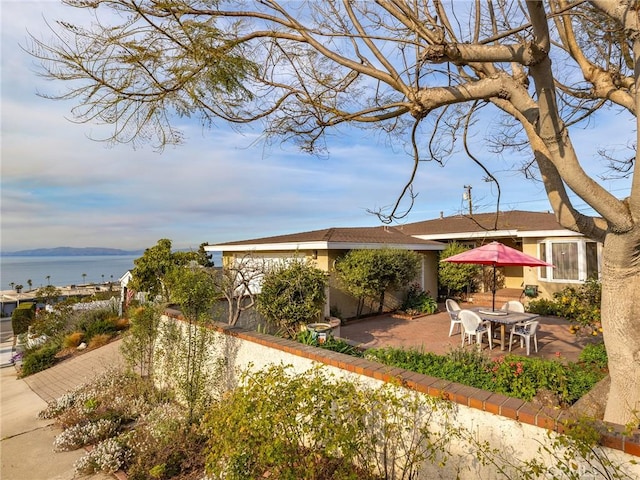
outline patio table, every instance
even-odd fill
[[[501,310],[491,310],[490,308],[482,307],[475,307],[470,309],[475,312],[484,320],[500,326],[500,338],[501,350],[504,351],[506,347],[506,326],[533,320],[539,317],[539,314],[528,313],[512,312]]]

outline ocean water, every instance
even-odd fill
[[[11,283],[24,285],[24,291],[28,290],[28,280],[31,279],[33,289],[48,285],[63,286],[91,283],[118,282],[120,277],[130,270],[134,268],[134,261],[140,255],[133,255],[113,256],[0,256],[0,290],[11,290]]]

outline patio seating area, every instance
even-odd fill
[[[399,347],[420,349],[438,354],[445,354],[461,346],[461,335],[457,329],[450,337],[451,319],[444,304],[439,304],[439,313],[410,319],[396,317],[391,314],[352,320],[341,326],[340,337],[364,348]],[[581,336],[570,333],[568,322],[562,318],[541,316],[536,319],[539,323],[537,329],[538,353],[532,348],[530,356],[534,358],[557,358],[558,353],[563,360],[575,362],[585,345],[594,342],[594,338]],[[497,348],[490,349],[485,340],[481,350],[493,358],[510,353]],[[514,338],[511,354],[526,356],[526,348],[520,348],[520,338]],[[460,308],[465,309],[477,307],[477,305],[461,303]],[[473,343],[464,347],[468,349],[477,348],[477,344]]]

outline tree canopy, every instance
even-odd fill
[[[481,267],[473,264],[459,264],[455,263],[441,262],[438,266],[438,280],[441,287],[446,288],[449,293],[446,295],[450,296],[450,292],[460,293],[465,291],[468,287],[473,286],[474,280],[481,272]],[[456,242],[451,242],[445,249],[440,252],[440,260],[468,250],[468,248]]]
[[[87,27],[62,21],[53,26],[57,41],[33,38],[28,50],[40,60],[49,78],[67,81],[71,89],[57,97],[78,100],[74,114],[78,120],[113,124],[112,141],[133,142],[154,139],[158,146],[181,141],[175,126],[176,116],[200,115],[207,124],[220,120],[238,125],[262,120],[265,135],[294,141],[306,152],[323,152],[326,134],[345,124],[377,130],[405,149],[414,161],[414,169],[396,205],[379,216],[389,222],[406,214],[404,198],[411,204],[416,169],[426,160],[444,165],[459,145],[470,161],[478,163],[498,189],[497,172],[505,167],[498,162],[482,162],[470,138],[473,133],[486,134],[482,145],[518,161],[524,175],[541,181],[557,218],[563,227],[604,243],[601,265],[603,326],[612,380],[605,418],[618,424],[636,420],[640,405],[640,331],[636,327],[640,303],[640,179],[634,170],[637,148],[640,71],[640,21],[635,0],[584,0],[453,2],[414,0],[280,2],[276,0],[241,2],[217,0],[65,0],[70,6],[91,9],[99,20]],[[629,119],[630,155],[621,157],[604,145],[598,174],[587,173],[586,160],[577,156],[571,132],[599,119],[606,110]],[[616,198],[600,179],[608,174],[631,176],[631,189],[627,198]]]
[[[153,298],[160,298],[166,301],[170,300],[170,290],[167,277],[175,267],[186,266],[192,263],[206,267],[211,266],[210,259],[204,250],[203,245],[200,246],[200,250],[196,252],[190,251],[180,251],[172,252],[172,242],[168,239],[160,239],[155,246],[146,249],[142,256],[134,260],[135,267],[132,272],[132,278],[129,288],[134,290],[147,292]]]

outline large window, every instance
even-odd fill
[[[596,242],[580,239],[579,240],[545,241],[539,242],[539,255],[542,260],[553,264],[556,267],[540,268],[539,278],[548,281],[571,282],[581,282],[591,278],[599,278],[599,269],[598,246]]]

